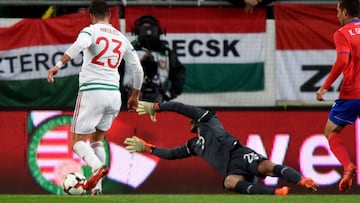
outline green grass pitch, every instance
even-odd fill
[[[257,195],[224,194],[148,194],[127,194],[113,195],[91,196],[87,195],[79,196],[69,196],[61,195],[63,196],[49,195],[20,195],[10,194],[8,195],[0,195],[0,202],[3,203],[113,203],[117,202],[126,203],[233,203],[298,203],[348,203],[346,202],[352,203],[359,202],[360,198],[360,195],[312,195],[314,194],[281,196]]]

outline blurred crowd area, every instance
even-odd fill
[[[90,1],[88,0],[0,0],[0,18],[41,18],[49,9],[50,6],[53,11],[51,16],[57,16],[80,11],[86,9]],[[221,6],[228,6],[245,7],[244,0],[108,0],[108,5],[118,5],[121,9],[128,5],[151,6]],[[278,2],[310,3],[315,4],[335,4],[338,0],[317,0],[319,1],[309,0],[262,0],[263,3],[258,5],[267,7],[270,14],[273,3]],[[124,18],[124,12],[120,12],[120,17]],[[271,19],[271,14],[269,15]]]

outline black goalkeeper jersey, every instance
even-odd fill
[[[186,144],[170,149],[157,147],[152,150],[152,154],[165,159],[176,159],[185,158],[191,156],[198,156],[202,158],[216,170],[225,176],[227,173],[227,169],[230,158],[231,151],[239,146],[242,147],[244,146],[232,135],[225,130],[217,117],[213,112],[197,107],[176,102],[168,102],[159,104],[159,112],[164,111],[170,111],[179,113],[195,121],[195,124],[198,129],[198,136],[188,140]]]

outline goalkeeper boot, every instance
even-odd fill
[[[290,187],[284,186],[283,187],[275,189],[275,195],[278,196],[283,196],[288,195],[290,189],[288,188]]]
[[[298,185],[306,188],[312,191],[312,192],[316,192],[318,189],[318,187],[316,183],[310,178],[301,177],[300,182],[299,180]]]
[[[351,188],[352,184],[352,180],[354,175],[355,177],[356,171],[356,166],[352,163],[350,163],[345,170],[342,178],[339,184],[339,191],[344,192],[346,192]]]
[[[107,166],[102,166],[102,167],[93,172],[93,173],[87,181],[86,180],[85,187],[83,187],[87,190],[92,190],[97,184],[100,179],[107,175],[107,174],[109,170]]]

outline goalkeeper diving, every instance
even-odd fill
[[[176,102],[155,103],[140,101],[136,110],[139,115],[149,115],[152,121],[156,123],[156,114],[165,111],[175,112],[183,115],[191,119],[191,124],[190,131],[198,135],[190,139],[185,143],[179,146],[172,148],[159,147],[149,143],[139,137],[134,136],[126,138],[124,142],[127,150],[131,152],[140,152],[149,153],[164,159],[169,160],[187,158],[193,156],[197,156],[203,159],[216,170],[224,176],[224,180],[223,185],[225,189],[244,194],[288,195],[290,188],[287,186],[276,188],[267,187],[256,183],[257,178],[263,179],[268,176],[274,177],[278,177],[290,183],[293,183],[314,192],[318,189],[317,184],[310,178],[302,176],[299,172],[288,166],[273,163],[267,158],[242,144],[237,138],[225,130],[222,125],[215,112],[190,105]]]

